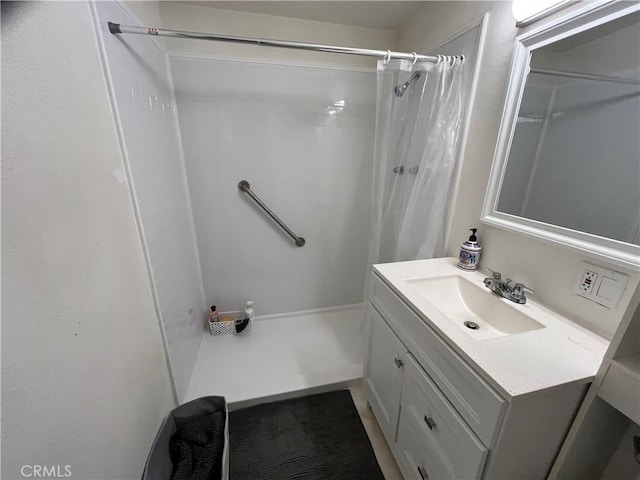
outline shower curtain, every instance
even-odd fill
[[[378,61],[377,110],[375,139],[372,231],[368,264],[438,257],[444,255],[444,243],[464,110],[462,71],[463,60],[459,57],[439,57],[439,62]],[[421,75],[412,81],[401,97],[393,89],[410,79],[416,71]]]

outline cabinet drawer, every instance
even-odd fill
[[[386,285],[374,274],[371,286],[371,301],[382,315],[394,328],[399,336],[414,356],[459,413],[487,446],[491,446],[495,440],[507,402],[491,387],[421,319]]]
[[[430,465],[426,455],[426,448],[424,444],[417,424],[403,412],[401,411],[398,428],[398,435],[396,445],[396,458],[398,461],[398,465],[403,475],[405,480],[422,479],[439,479]]]
[[[480,477],[487,454],[487,449],[412,357],[408,354],[402,391],[401,414],[397,442],[408,470],[413,470],[412,475],[417,474],[420,465],[431,479],[468,479]],[[416,463],[415,467],[411,463]]]

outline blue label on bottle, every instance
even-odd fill
[[[477,269],[479,258],[479,252],[471,252],[461,248],[459,256],[459,261],[458,266],[463,269],[472,270]]]

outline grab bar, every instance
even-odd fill
[[[299,237],[278,217],[269,209],[251,189],[249,182],[245,180],[241,180],[238,185],[238,188],[243,192],[248,194],[252,200],[276,222],[295,242],[298,247],[304,246],[306,242],[303,237]]]

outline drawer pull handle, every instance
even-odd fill
[[[422,480],[428,480],[428,475],[425,469],[420,466],[418,466],[417,469],[419,473]]]
[[[394,358],[394,362],[398,368],[402,368],[404,364],[403,363],[399,358]]]
[[[435,421],[430,417],[427,417],[425,414],[424,419],[425,423],[426,423],[430,430],[434,430],[433,429],[436,425]]]

